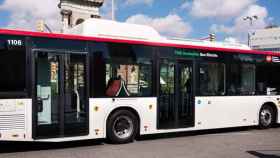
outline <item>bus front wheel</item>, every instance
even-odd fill
[[[276,120],[274,119],[276,119],[275,116],[276,116],[274,111],[272,107],[268,105],[264,105],[261,109],[259,115],[259,125],[261,129],[266,129],[272,127]]]
[[[137,134],[139,126],[139,124],[137,118],[133,113],[128,110],[119,110],[115,112],[108,118],[107,127],[107,137],[110,142],[116,144],[122,144],[132,142]]]

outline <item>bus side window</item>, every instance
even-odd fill
[[[225,95],[225,64],[221,63],[203,63],[201,64],[200,65],[200,83],[200,95],[207,96],[215,96]]]
[[[106,91],[106,95],[110,97],[117,97],[117,96],[121,97],[125,97],[130,96],[130,94],[127,89],[125,85],[125,82],[120,76],[116,79],[110,79],[107,86]]]
[[[109,63],[111,64],[106,64],[106,96],[149,96],[151,93],[151,66],[139,64],[119,64]],[[115,80],[120,80],[118,81]]]
[[[256,71],[255,65],[251,64],[232,64],[230,65],[229,78],[230,86],[228,87],[228,91],[229,95],[255,95],[256,88],[255,82],[256,84],[255,73],[255,69]]]

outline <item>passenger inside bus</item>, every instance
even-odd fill
[[[130,94],[127,89],[125,85],[125,81],[121,78],[121,76],[116,77],[118,78],[111,78],[108,82],[108,84],[106,90],[106,96],[113,97],[125,97],[130,96]]]

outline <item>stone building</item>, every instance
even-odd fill
[[[58,6],[60,8],[61,12],[63,27],[62,31],[66,29],[71,28],[81,23],[85,20],[91,18],[100,18],[99,9],[103,4],[104,0],[60,0],[60,2]]]

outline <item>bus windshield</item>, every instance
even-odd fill
[[[0,75],[1,73],[0,82],[0,92],[16,92],[25,91],[25,75],[26,55],[25,49],[10,49],[7,47],[5,47],[4,42],[1,42],[0,51]]]

